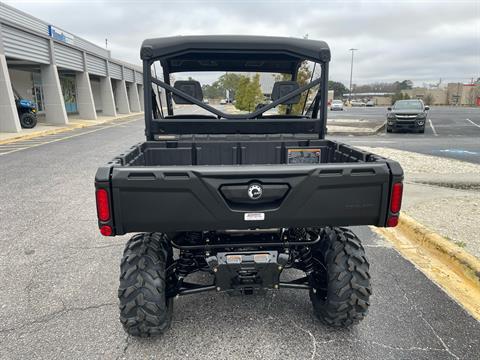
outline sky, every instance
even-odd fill
[[[480,0],[450,1],[441,0],[349,1],[282,1],[254,1],[250,0],[234,1],[218,1],[103,0],[49,0],[2,0],[6,3],[103,47],[107,38],[112,57],[140,65],[139,51],[142,41],[146,38],[181,35],[233,34],[302,37],[327,41],[331,49],[330,79],[349,85],[351,54],[350,48],[358,49],[354,56],[353,83],[358,84],[412,80],[416,85],[452,82],[470,82],[471,78],[480,78]],[[213,82],[215,77],[204,77],[202,82]]]

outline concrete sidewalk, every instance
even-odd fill
[[[359,118],[357,119],[343,119],[331,118],[327,120],[327,134],[330,135],[346,136],[351,135],[374,135],[385,130],[385,120],[379,121],[375,119],[369,120]],[[241,111],[235,108],[231,103],[223,106],[227,112],[236,114],[245,113],[245,111]],[[277,113],[267,111],[265,115],[273,115]]]
[[[334,135],[374,135],[385,130],[385,122],[368,121],[357,119],[327,119],[327,135]]]
[[[398,161],[404,169],[405,174],[403,203],[402,208],[405,212],[421,223],[480,259],[480,204],[480,165],[456,160],[385,148],[371,148],[361,147],[366,150]]]
[[[86,120],[74,118],[70,119],[69,124],[60,126],[40,122],[32,129],[22,129],[22,133],[12,133],[0,132],[0,144],[6,144],[21,140],[25,140],[38,137],[72,130],[74,129],[88,127],[111,122],[122,119],[126,119],[138,117],[143,115],[142,111],[137,113],[133,113],[121,115],[115,117],[111,116],[98,116],[96,120]]]

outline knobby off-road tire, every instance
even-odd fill
[[[325,290],[317,289],[309,291],[315,314],[321,322],[327,325],[337,327],[347,327],[355,324],[362,320],[367,314],[371,292],[369,268],[369,264],[366,258],[364,249],[359,239],[349,230],[342,228],[326,228],[322,230],[320,245],[313,249],[313,254],[317,276],[322,277],[317,283],[322,285]]]
[[[128,242],[126,246],[120,268],[120,284],[118,292],[120,313],[120,320],[127,333],[133,336],[146,337],[159,335],[169,328],[171,322],[173,303],[173,298],[166,299],[166,269],[170,256],[171,248],[164,234],[158,233],[135,234]]]
[[[22,128],[26,128],[28,129],[33,128],[35,127],[37,123],[37,119],[35,115],[31,113],[22,113],[20,116],[20,123]]]

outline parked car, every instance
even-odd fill
[[[221,99],[220,102],[221,105],[226,105],[227,104],[227,100],[225,99]]]
[[[429,106],[425,106],[422,100],[418,99],[414,99],[410,100],[400,100],[396,101],[393,107],[388,107],[386,131],[389,133],[398,130],[407,130],[420,133],[424,133],[425,129],[425,125],[427,118],[427,111],[429,110]]]
[[[120,266],[120,284],[118,292],[121,324],[129,335],[145,337],[158,335],[167,330],[172,320],[173,301],[176,297],[210,291],[245,294],[288,288],[308,292],[316,316],[325,324],[336,327],[348,327],[359,322],[367,315],[371,290],[369,264],[361,241],[347,226],[373,225],[379,227],[394,227],[398,223],[402,194],[403,170],[396,162],[333,140],[325,139],[327,119],[326,105],[328,80],[327,73],[303,86],[304,92],[317,86],[316,102],[309,117],[285,113],[268,115],[267,111],[279,105],[292,106],[301,102],[300,85],[295,81],[278,81],[273,84],[271,103],[250,113],[232,114],[202,103],[202,89],[199,81],[189,81],[173,87],[145,72],[144,76],[145,96],[145,141],[132,146],[98,169],[95,180],[98,226],[104,237],[135,233],[127,243]],[[245,65],[255,61],[257,72],[278,69],[278,74],[289,72],[293,79],[304,60],[316,61],[323,68],[328,66],[331,51],[324,41],[258,36],[188,36],[144,40],[140,54],[145,68],[158,61],[165,65],[167,79],[171,72],[190,72],[202,66],[203,71],[224,72],[246,71]],[[152,117],[151,81],[173,93],[176,104],[198,104],[212,114],[170,114],[163,122]],[[198,283],[192,275],[198,272],[205,274]],[[281,276],[285,270],[289,276]]]
[[[375,106],[375,102],[374,100],[370,100],[366,102],[366,106],[369,107],[373,107]]]
[[[209,100],[208,99],[204,99],[203,102],[205,104],[209,104]]]
[[[330,110],[333,111],[343,111],[344,109],[344,105],[342,100],[333,100],[330,106]]]

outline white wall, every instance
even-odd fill
[[[35,102],[35,100],[32,92],[33,84],[32,76],[31,72],[11,69],[9,69],[9,73],[12,86],[21,96],[23,98],[31,100]]]
[[[21,131],[21,129],[18,115],[11,86],[11,82],[6,59],[4,55],[0,53],[0,132],[13,132],[17,133]]]
[[[97,112],[103,110],[102,99],[100,83],[100,79],[90,77],[90,82],[95,105],[95,109]]]
[[[117,109],[117,113],[124,114],[130,114],[130,108],[125,80],[120,80],[112,79],[112,85],[114,94],[115,104]]]

